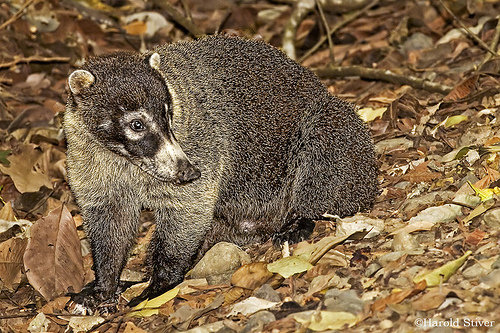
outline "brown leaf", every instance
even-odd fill
[[[52,211],[46,216],[35,222],[31,229],[31,235],[24,256],[24,264],[29,282],[36,290],[40,292],[45,299],[50,300],[59,295],[69,292],[76,292],[80,291],[83,285],[84,274],[80,243],[74,222],[70,213],[64,205],[60,208]]]
[[[413,183],[428,182],[437,179],[441,177],[441,174],[437,172],[433,172],[429,170],[427,166],[429,163],[429,161],[426,161],[420,164],[403,177],[403,179],[407,180]]]
[[[479,76],[478,75],[474,75],[454,87],[454,89],[444,97],[443,101],[447,102],[454,101],[461,99],[465,97],[470,94],[475,85],[477,81]]]
[[[376,300],[371,306],[372,312],[380,312],[385,309],[387,305],[393,304],[397,304],[401,302],[407,298],[411,297],[417,294],[426,289],[427,284],[424,279],[418,283],[411,289],[403,290],[392,294],[384,298]]]
[[[247,264],[241,267],[234,273],[231,279],[231,284],[238,287],[249,289],[255,289],[259,287],[268,281],[273,275],[267,268],[267,263],[261,262]]]
[[[146,331],[138,327],[133,323],[131,322],[127,322],[124,330],[123,333],[146,333]]]
[[[465,242],[470,245],[476,246],[484,239],[487,234],[487,233],[479,229],[477,229],[473,232],[471,233],[466,235]]]
[[[128,34],[133,35],[144,35],[147,29],[147,25],[145,22],[139,21],[135,21],[123,26],[123,27]]]
[[[433,309],[435,309],[441,305],[449,292],[449,290],[445,288],[434,288],[411,303],[414,310],[421,311],[427,311]]]
[[[14,285],[20,283],[21,279],[21,269],[23,265],[22,259],[27,243],[27,239],[16,238],[12,238],[0,244],[0,279],[3,284],[3,287],[13,291]]]
[[[20,146],[20,151],[18,154],[9,156],[10,166],[8,167],[0,164],[0,171],[10,176],[17,190],[22,193],[29,192],[35,192],[39,190],[42,185],[52,189],[52,185],[48,176],[42,172],[38,166],[38,162],[43,153],[40,151],[35,149],[35,145],[30,144]]]
[[[15,213],[14,213],[11,202],[7,202],[4,206],[0,211],[0,219],[2,220],[9,221],[13,222],[16,221]]]

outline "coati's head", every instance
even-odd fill
[[[181,184],[200,178],[200,171],[191,164],[176,139],[172,130],[173,109],[170,95],[165,83],[158,71],[160,60],[159,54],[155,53],[148,57],[138,54],[121,52],[91,59],[80,69],[73,72],[69,78],[70,97],[68,105],[72,112],[77,112],[81,117],[87,130],[104,146],[111,151],[125,157],[149,174],[163,181]]]

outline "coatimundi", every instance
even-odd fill
[[[122,52],[93,58],[69,76],[70,91],[64,118],[64,129],[67,140],[67,161],[69,182],[82,213],[93,256],[95,281],[71,299],[78,313],[92,313],[101,303],[114,304],[120,275],[137,232],[141,208],[154,210],[156,228],[150,246],[152,268],[150,284],[136,301],[158,295],[178,284],[197,259],[216,242],[225,241],[241,244],[264,241],[270,238],[294,241],[312,231],[313,221],[326,213],[346,216],[370,208],[377,193],[377,172],[373,146],[366,127],[356,114],[354,106],[331,95],[314,74],[285,56],[281,51],[263,42],[232,37],[212,36],[193,41],[161,46],[146,54]]]

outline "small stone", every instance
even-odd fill
[[[480,279],[480,282],[485,284],[492,288],[492,289],[497,288],[500,286],[500,269],[496,269],[492,271],[485,276]]]
[[[405,52],[407,52],[417,50],[427,49],[433,47],[434,43],[433,39],[430,37],[422,33],[418,32],[416,32],[407,38],[405,42],[403,43],[402,47]]]
[[[396,278],[390,278],[389,283],[390,286],[392,287],[401,288],[405,288],[411,285],[411,283],[406,277],[400,276]]]
[[[379,264],[374,262],[369,265],[368,266],[365,271],[365,275],[366,277],[370,277],[374,275],[382,266]]]
[[[485,213],[483,219],[485,224],[489,227],[493,229],[497,229],[500,228],[500,208],[496,208],[488,211]]]
[[[385,319],[380,322],[379,327],[382,329],[389,329],[393,327],[393,322],[390,320],[389,319]]]
[[[358,296],[355,290],[345,290],[331,289],[326,292],[324,299],[324,303],[327,310],[337,312],[349,312],[356,315],[362,312],[364,308],[364,303]]]
[[[259,288],[254,291],[253,296],[273,302],[279,302],[282,300],[281,299],[278,293],[268,284],[264,284]]]
[[[378,258],[378,261],[382,267],[385,267],[386,265],[399,259],[404,255],[407,253],[404,251],[394,251],[396,252],[391,252],[381,256],[381,257]]]
[[[221,242],[213,246],[196,265],[192,270],[190,276],[195,279],[202,278],[206,278],[209,284],[229,284],[232,274],[241,266],[251,262],[250,256],[233,243]]]
[[[478,263],[477,263],[467,268],[462,272],[462,276],[467,279],[472,280],[470,279],[475,279],[487,274],[489,271],[480,264]]]
[[[263,327],[268,324],[276,320],[274,314],[268,311],[260,311],[250,316],[248,322],[240,333],[244,333],[261,332]]]

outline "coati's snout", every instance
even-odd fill
[[[201,173],[199,169],[194,166],[186,159],[179,162],[178,171],[176,175],[177,180],[175,183],[178,185],[184,184],[190,182],[191,182],[197,179],[201,176]]]

